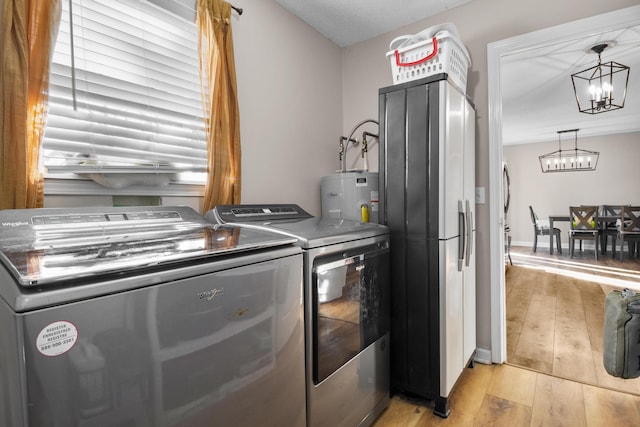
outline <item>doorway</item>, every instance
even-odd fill
[[[502,119],[501,62],[504,57],[513,53],[556,43],[560,40],[577,40],[593,33],[595,28],[605,31],[640,25],[640,5],[584,19],[499,41],[489,44],[487,49],[489,110],[489,178],[490,222],[491,274],[491,357],[493,363],[503,363],[506,359],[506,324],[504,250],[504,213],[502,163],[503,165]]]

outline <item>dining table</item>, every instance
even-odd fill
[[[570,222],[570,215],[549,215],[549,229],[551,234],[554,227],[554,222],[562,222],[560,221]],[[619,215],[604,215],[602,216],[598,216],[597,220],[599,224],[613,222],[621,218]],[[549,239],[550,245],[550,254],[553,254],[553,239],[551,238]]]

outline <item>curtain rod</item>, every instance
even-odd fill
[[[237,15],[242,15],[243,13],[243,9],[241,8],[236,7],[232,5],[230,5],[232,9],[236,11],[239,14]]]

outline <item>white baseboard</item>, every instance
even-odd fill
[[[511,246],[528,247],[533,248],[533,241],[512,241]],[[548,251],[549,243],[548,239],[544,240],[540,239],[542,240],[538,240],[538,249],[542,248]],[[594,243],[590,241],[583,241],[583,250],[594,250]],[[561,245],[562,250],[569,250],[569,244],[563,241]],[[578,251],[580,242],[578,240],[575,245],[575,250]],[[554,251],[556,248],[555,243],[554,245]]]

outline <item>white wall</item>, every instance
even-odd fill
[[[239,100],[242,152],[242,203],[296,203],[313,214],[320,215],[320,177],[334,172],[338,167],[338,154],[337,145],[342,123],[342,93],[340,48],[303,22],[283,9],[272,0],[251,1],[247,0],[233,0],[233,5],[244,9],[243,15],[232,20]]]
[[[540,219],[549,215],[567,215],[570,205],[640,204],[640,190],[637,186],[640,181],[640,168],[638,164],[640,157],[640,133],[617,134],[604,137],[581,138],[578,131],[578,148],[601,152],[596,170],[587,172],[542,173],[537,156],[558,150],[558,141],[553,142],[508,146],[503,147],[504,160],[508,167],[511,185],[511,201],[507,219],[511,230],[512,244],[530,246],[533,240],[533,234],[528,205],[532,205]],[[561,240],[566,247],[567,243],[568,223],[560,222],[553,225],[562,229]],[[548,244],[547,237],[538,241],[546,248]]]
[[[445,22],[452,22],[457,26],[462,40],[471,54],[472,64],[468,79],[467,92],[473,98],[477,109],[476,186],[485,187],[487,198],[489,193],[489,161],[488,116],[487,44],[518,35],[637,4],[637,0],[612,0],[605,2],[576,2],[565,0],[541,0],[533,2],[523,2],[508,0],[473,0],[472,2],[370,40],[342,49],[344,125],[354,122],[357,118],[377,115],[377,89],[392,84],[390,68],[385,56],[389,43],[393,38],[405,34],[414,34],[428,27]],[[478,347],[485,349],[491,348],[491,315],[489,253],[489,205],[477,205],[477,280]]]

